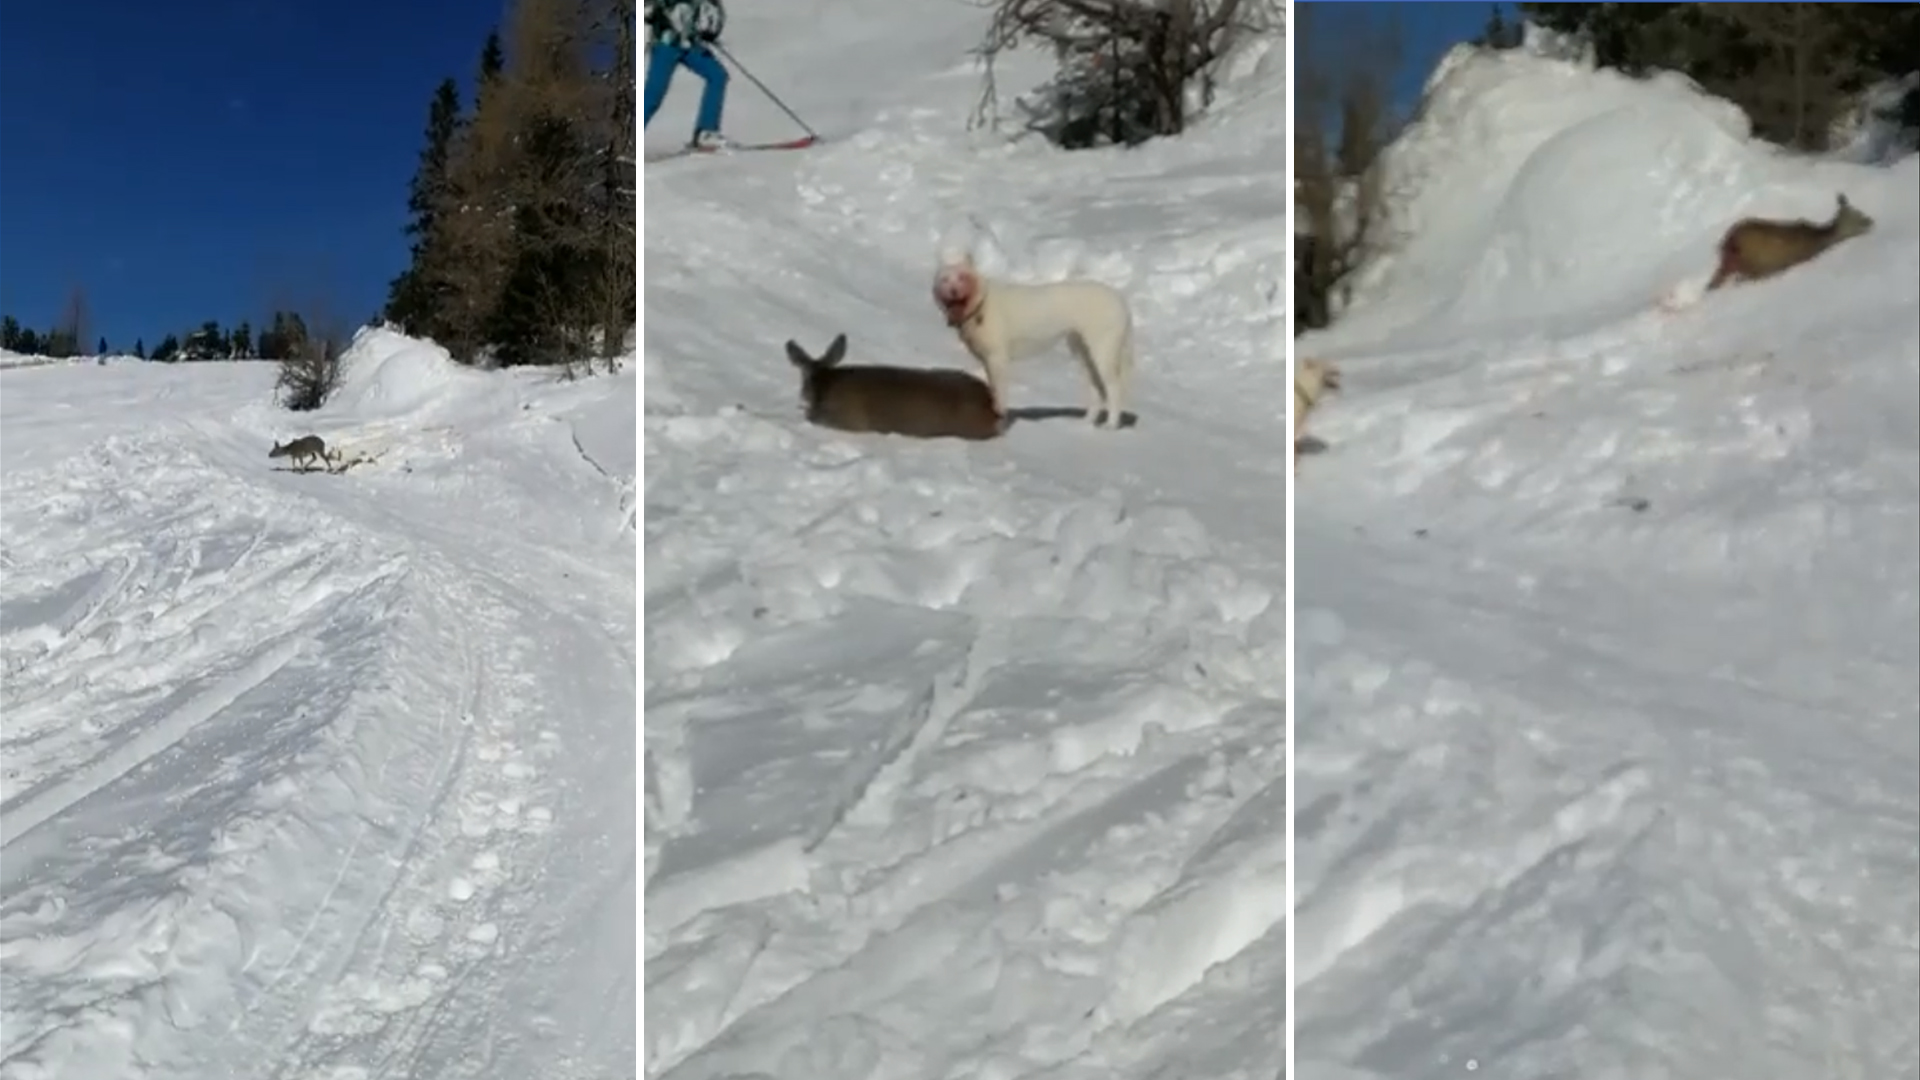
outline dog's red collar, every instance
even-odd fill
[[[970,309],[957,319],[949,317],[949,326],[953,328],[963,327],[977,319],[984,305],[984,295],[974,303]]]

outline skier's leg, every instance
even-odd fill
[[[729,77],[725,67],[709,49],[688,50],[681,61],[705,82],[700,102],[695,134],[697,140],[703,132],[718,133],[721,128],[726,92]]]
[[[665,43],[656,43],[649,48],[644,95],[644,116],[643,127],[649,123],[662,104],[667,93],[676,67],[683,61],[685,50]]]

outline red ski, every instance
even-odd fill
[[[651,163],[693,156],[725,155],[730,153],[805,149],[817,144],[820,140],[818,136],[808,135],[786,140],[756,143],[731,144],[714,147],[689,147],[645,157],[643,162]]]

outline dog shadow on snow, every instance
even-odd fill
[[[1085,423],[1089,411],[1082,407],[1026,407],[1008,409],[1009,427],[1022,423],[1044,421],[1073,420]],[[1130,429],[1138,423],[1138,415],[1132,412],[1121,412],[1120,429]]]

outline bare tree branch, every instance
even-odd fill
[[[1243,14],[1246,0],[988,0],[993,14],[981,45],[974,51],[985,59],[982,91],[968,126],[981,127],[998,111],[993,60],[1003,50],[1034,42],[1051,48],[1062,70],[1045,95],[1045,105],[1029,124],[1063,146],[1076,147],[1111,142],[1132,145],[1148,138],[1179,134],[1188,122],[1187,90],[1198,83],[1203,104],[1212,100],[1211,67],[1254,26]]]
[[[1293,154],[1297,219],[1305,225],[1296,247],[1295,329],[1316,328],[1329,321],[1334,290],[1361,266],[1374,249],[1387,211],[1380,156],[1399,132],[1401,120],[1393,114],[1390,91],[1400,52],[1397,28],[1392,22],[1377,25],[1352,17],[1337,28],[1327,25],[1317,4],[1296,4],[1292,29],[1301,66],[1296,73]]]

